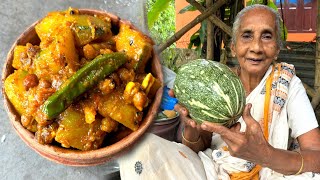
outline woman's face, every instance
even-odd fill
[[[235,44],[231,44],[232,53],[236,55],[237,58],[242,69],[248,73],[263,76],[269,67],[272,62],[279,53],[279,49],[277,45],[275,18],[273,14],[267,10],[263,9],[252,9],[245,14],[242,18],[239,29],[236,35],[236,40]]]

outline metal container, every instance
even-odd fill
[[[179,118],[179,114],[177,111],[175,117],[169,118],[165,117],[162,112],[160,112],[150,127],[149,126],[148,132],[155,134],[165,139],[172,141],[176,141],[177,139],[177,131],[179,126],[178,126],[180,122]]]

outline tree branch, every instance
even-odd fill
[[[226,0],[220,0],[213,4],[213,5],[209,10],[205,10],[193,20],[188,24],[168,39],[165,43],[160,45],[157,50],[158,53],[160,53],[168,47],[178,40],[187,32],[196,25],[201,22],[207,18],[219,9],[222,5],[226,3]]]
[[[213,60],[214,54],[214,25],[211,21],[207,21],[207,44],[206,59],[208,59]],[[206,7],[208,8],[212,7],[213,3],[214,0],[206,0]]]
[[[208,19],[214,24],[224,31],[224,32],[230,36],[232,36],[232,29],[217,17],[216,15],[212,14]],[[202,13],[205,11],[205,8],[200,4],[194,0],[187,0],[187,2],[188,2],[195,7]],[[224,3],[222,5],[226,3],[228,1],[224,1]],[[215,3],[215,4],[219,2],[219,1]]]

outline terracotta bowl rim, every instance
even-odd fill
[[[72,150],[52,145],[43,145],[38,143],[34,137],[34,134],[23,127],[20,122],[20,117],[13,107],[4,90],[4,80],[13,72],[7,72],[13,70],[12,65],[13,55],[13,51],[16,46],[19,45],[23,38],[28,34],[32,33],[36,24],[40,22],[43,19],[39,19],[28,27],[16,40],[11,47],[8,53],[2,72],[2,92],[4,100],[4,105],[10,121],[13,127],[21,139],[30,147],[42,156],[52,161],[62,164],[74,166],[88,166],[101,164],[115,158],[124,153],[146,132],[156,115],[161,101],[163,90],[162,85],[157,92],[157,94],[149,107],[148,113],[146,114],[142,123],[138,129],[119,141],[111,145],[94,150],[86,151]],[[125,22],[130,24],[132,28],[141,31],[138,29],[128,21],[122,20],[117,16],[105,11],[93,9],[88,9],[78,9],[81,14],[101,14],[110,16],[113,21]],[[153,48],[152,68],[156,68],[156,75],[163,84],[163,76],[159,59]]]

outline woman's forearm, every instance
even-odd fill
[[[200,135],[198,138],[198,140],[194,141],[190,141],[185,137],[182,138],[182,143],[187,146],[195,152],[196,152],[196,153],[205,149],[205,146],[204,141]]]
[[[300,151],[301,155],[297,152],[284,150],[273,148],[261,162],[256,162],[259,164],[263,166],[264,167],[268,167],[273,170],[280,173],[287,175],[294,175],[298,172],[300,171],[300,173],[307,172],[320,172],[320,151],[306,150]]]
[[[212,135],[212,133],[205,131],[201,130],[199,131],[201,132],[197,133],[188,128],[185,128],[184,132],[183,130],[182,133],[182,143],[192,149],[193,151],[198,152],[204,150],[209,147],[210,147]]]

